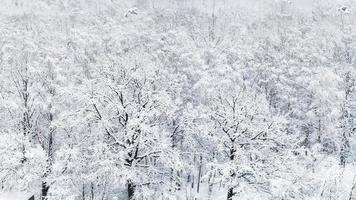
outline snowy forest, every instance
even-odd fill
[[[32,0],[0,0],[0,200],[305,200],[356,200],[356,0]]]

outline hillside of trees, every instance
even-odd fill
[[[1,0],[0,7],[0,199],[11,200],[1,194],[24,194],[33,200],[293,200],[356,200],[356,2],[352,0],[89,0]]]

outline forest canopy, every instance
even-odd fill
[[[37,200],[214,200],[259,199],[263,200],[306,199],[356,199],[356,2],[352,0],[99,0],[2,0],[0,4],[0,199],[24,195]]]

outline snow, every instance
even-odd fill
[[[31,195],[26,194],[22,192],[0,192],[0,200],[25,200],[29,199]]]
[[[50,200],[73,200],[82,199],[127,200],[133,192],[137,200],[147,199],[184,200],[211,200],[240,199],[349,199],[356,195],[356,32],[354,0],[170,0],[38,0],[34,2],[25,0],[1,0],[0,9],[0,200],[28,200],[32,194],[40,194],[47,185]]]

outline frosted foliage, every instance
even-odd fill
[[[356,25],[356,3],[352,0],[109,0],[2,0],[0,4],[0,200],[227,200],[283,200],[287,199],[344,200],[356,199]]]

